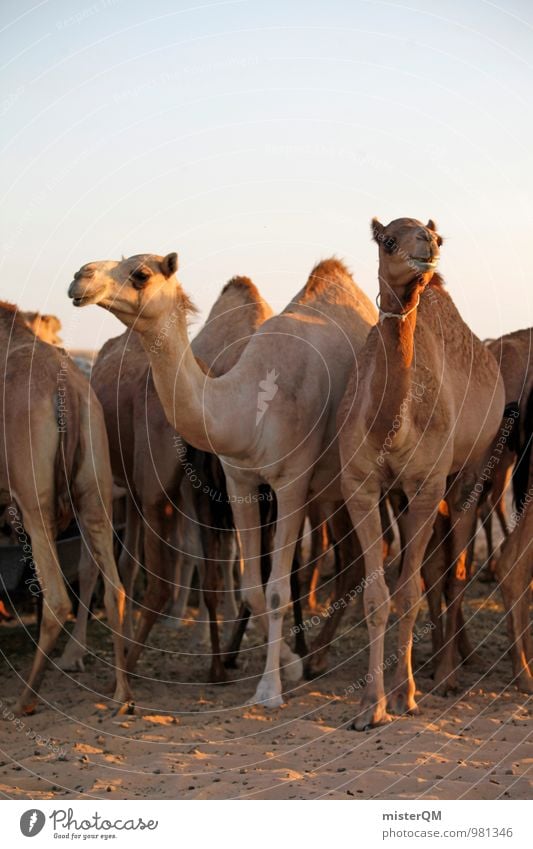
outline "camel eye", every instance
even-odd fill
[[[395,251],[397,247],[396,241],[393,237],[389,237],[385,240],[384,244],[384,248],[385,250],[388,254],[392,254]]]
[[[130,276],[132,280],[133,286],[138,289],[143,288],[146,284],[150,276],[150,273],[143,269],[135,269]]]

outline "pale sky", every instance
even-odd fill
[[[377,248],[370,240],[370,218],[375,214],[385,223],[396,217],[434,218],[445,238],[440,267],[452,297],[476,334],[490,338],[533,323],[531,275],[533,154],[531,109],[533,45],[533,4],[528,0],[495,3],[482,0],[320,0],[238,0],[231,2],[88,0],[30,2],[3,0],[0,42],[3,66],[0,106],[3,158],[1,260],[3,297],[25,308],[58,314],[67,346],[96,348],[123,329],[118,320],[96,307],[74,310],[65,294],[74,272],[85,262],[145,252],[179,252],[181,284],[205,315],[225,281],[235,273],[250,275],[275,310],[283,308],[319,259],[334,253],[348,262],[358,283],[373,298],[377,291]]]

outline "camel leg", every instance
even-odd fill
[[[164,624],[170,628],[178,629],[183,626],[190,594],[190,589],[195,565],[195,561],[188,556],[188,530],[192,523],[183,513],[179,512],[175,516],[175,522],[172,527],[171,537],[174,544],[175,563],[171,602],[167,615],[164,619]]]
[[[48,659],[56,643],[58,637],[71,610],[71,604],[65,586],[57,555],[51,521],[47,521],[40,514],[30,514],[26,512],[23,516],[25,530],[31,538],[32,556],[35,564],[43,598],[42,617],[37,648],[30,673],[15,708],[16,714],[32,714],[37,706],[37,693],[45,672]]]
[[[84,656],[87,651],[87,628],[90,606],[98,574],[98,567],[83,541],[78,570],[80,593],[75,625],[61,657],[58,662],[59,668],[65,671],[84,671]]]
[[[236,534],[233,532],[226,532],[222,535],[221,544],[221,566],[223,578],[224,595],[223,606],[223,616],[224,620],[223,631],[223,639],[229,639],[233,631],[234,626],[239,614],[239,610],[236,601],[234,572],[237,547]]]
[[[168,614],[164,621],[165,625],[177,629],[181,627],[185,618],[193,574],[195,566],[192,560],[181,552],[178,552],[176,563],[175,572],[174,585],[172,593],[172,604]]]
[[[142,531],[142,521],[137,508],[132,498],[128,497],[126,501],[126,525],[123,545],[122,545],[118,561],[118,570],[126,595],[126,603],[124,625],[124,633],[127,649],[133,639],[134,633],[134,620],[133,609],[135,580],[138,572],[141,556],[140,546]]]
[[[353,586],[353,582],[349,565],[344,565],[339,543],[334,542],[334,548],[335,570],[336,574],[334,602],[326,608],[324,621],[316,637],[311,644],[308,657],[304,666],[305,679],[311,680],[322,675],[327,671],[330,646],[343,616],[344,608],[340,603],[341,598],[346,605],[346,597]]]
[[[301,526],[305,517],[305,500],[309,481],[305,480],[288,492],[277,492],[277,507],[278,511],[272,558],[272,567],[266,590],[266,602],[268,614],[268,644],[266,665],[252,702],[272,708],[283,705],[280,671],[282,666],[289,681],[296,681],[301,678],[303,669],[301,658],[292,651],[284,640],[282,631],[284,614],[290,603],[290,577],[294,554]]]
[[[533,694],[533,658],[531,652],[530,614],[529,607],[531,592],[532,567],[533,559],[531,555],[531,540],[533,536],[533,504],[528,504],[517,525],[511,533],[497,564],[497,574],[507,615],[507,625],[510,642],[510,650],[514,682],[521,692]]]
[[[257,623],[264,635],[268,635],[266,615],[266,608],[261,569],[262,561],[262,553],[261,549],[262,533],[261,516],[259,502],[252,497],[250,503],[243,500],[246,495],[257,496],[257,489],[250,488],[248,480],[243,483],[240,479],[233,479],[229,470],[225,468],[227,489],[231,498],[234,522],[239,535],[242,562],[241,571],[241,593],[242,601],[240,614],[236,622],[230,645],[224,660],[226,667],[235,666],[242,638],[250,618]]]
[[[241,603],[229,643],[225,651],[224,662],[225,668],[237,668],[237,659],[239,654],[241,643],[251,615],[251,611],[245,602]]]
[[[497,515],[501,528],[503,534],[506,539],[509,535],[509,530],[506,509],[504,500],[503,495],[497,501],[495,507],[495,511]]]
[[[207,591],[204,593],[204,586],[211,587],[218,587],[218,579],[215,584],[211,584],[211,577],[206,578],[206,571],[210,568],[211,564],[206,563],[203,559],[198,558],[196,564],[198,576],[199,592],[198,611],[194,629],[194,637],[198,644],[203,644],[209,642],[211,633],[210,626],[210,611],[207,603]],[[212,592],[209,588],[208,592]]]
[[[293,604],[293,611],[295,635],[295,650],[298,655],[303,658],[307,655],[307,647],[304,633],[303,612],[301,600],[301,590],[300,577],[302,569],[302,542],[303,526],[298,541],[295,547],[294,556],[290,574],[290,584],[291,596]]]
[[[201,533],[206,550],[206,560],[201,571],[202,581],[202,595],[207,613],[207,618],[203,620],[207,622],[209,630],[211,645],[211,662],[208,680],[212,683],[220,683],[226,681],[227,677],[225,668],[222,659],[217,615],[219,588],[219,571],[218,567],[220,560],[220,532],[214,529],[205,530]]]
[[[378,504],[381,496],[379,487],[372,487],[368,481],[361,482],[349,477],[345,474],[342,487],[349,513],[363,553],[365,571],[364,606],[369,638],[369,669],[359,711],[351,726],[355,730],[361,731],[371,727],[387,723],[391,719],[387,712],[384,684],[384,641],[390,606],[390,595],[384,578],[382,540],[382,531]]]
[[[174,560],[171,548],[166,544],[164,521],[161,516],[161,511],[155,506],[144,510],[144,525],[143,530],[145,568],[147,576],[147,587],[141,605],[141,613],[138,621],[133,643],[127,657],[127,669],[129,673],[133,672],[144,647],[147,638],[155,622],[163,611],[171,593]]]
[[[319,525],[312,528],[311,535],[311,552],[310,561],[311,577],[309,585],[309,606],[312,613],[318,609],[317,591],[321,575],[321,569],[330,544],[328,533],[327,522],[323,522]]]
[[[188,516],[182,524],[182,537],[180,547],[180,572],[177,578],[178,588],[177,602],[172,607],[164,621],[169,627],[178,628],[183,624],[187,603],[189,599],[193,575],[196,569],[198,575],[200,592],[197,618],[194,627],[194,638],[197,643],[201,644],[208,641],[210,633],[209,621],[210,616],[206,601],[206,596],[203,590],[206,578],[205,573],[206,563],[204,558],[210,544],[210,530],[202,528],[198,522],[193,504],[187,504]]]
[[[328,659],[330,648],[349,601],[356,596],[361,587],[360,583],[363,571],[363,562],[359,542],[353,530],[349,514],[345,507],[335,511],[332,521],[335,536],[334,551],[336,575],[335,594],[335,600],[327,609],[327,616],[317,636],[312,644],[305,668],[306,678],[311,679],[325,673],[328,666]]]
[[[444,595],[448,562],[447,556],[449,524],[445,516],[439,513],[435,522],[432,535],[422,566],[422,573],[431,620],[433,627],[431,632],[433,651],[433,664],[435,668],[444,643],[442,600]]]
[[[383,532],[383,559],[386,560],[390,555],[391,549],[394,542],[394,532],[388,507],[387,503],[387,499],[384,497],[380,499],[379,506],[381,520]]]
[[[102,575],[104,583],[104,602],[108,626],[111,632],[114,648],[116,674],[114,700],[121,706],[131,701],[131,693],[126,673],[125,648],[123,633],[125,605],[125,592],[120,580],[114,556],[111,518],[102,520],[103,507],[102,502],[102,494],[99,490],[98,468],[94,469],[92,464],[98,464],[99,458],[89,456],[83,463],[76,480],[78,496],[77,516],[83,538],[97,567]]]
[[[419,712],[415,697],[416,688],[412,665],[413,632],[418,612],[421,595],[421,565],[431,537],[444,485],[440,486],[438,482],[432,485],[428,482],[420,492],[407,493],[410,502],[404,518],[406,541],[401,572],[395,594],[396,607],[399,619],[398,628],[398,646],[396,658],[396,668],[391,691],[388,701],[389,710],[395,714],[415,714]]]
[[[486,559],[479,572],[479,580],[483,583],[491,583],[495,581],[495,554],[493,530],[493,509],[490,494],[488,497],[484,496],[484,500],[479,506],[478,513],[485,536],[487,551]],[[475,541],[474,537],[470,544],[472,563],[474,553]]]
[[[435,689],[438,694],[443,696],[458,690],[456,652],[458,645],[460,623],[464,623],[461,611],[462,601],[469,577],[468,546],[475,532],[477,520],[475,505],[466,513],[454,506],[455,498],[455,485],[452,485],[448,498],[451,527],[451,565],[445,590],[446,600],[446,615],[445,640],[435,673]]]

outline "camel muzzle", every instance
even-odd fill
[[[72,299],[74,306],[79,307],[98,302],[105,289],[105,286],[98,286],[91,291],[91,286],[81,280],[74,279],[70,285],[68,291],[68,297]]]

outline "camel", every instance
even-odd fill
[[[502,553],[496,565],[496,575],[500,585],[507,614],[507,622],[511,645],[511,656],[515,683],[520,691],[533,695],[533,651],[529,607],[533,574],[532,542],[533,538],[533,387],[529,386],[528,394],[521,398],[518,452],[518,460],[513,477],[513,485],[516,510],[514,527],[504,544]]]
[[[92,385],[103,406],[111,449],[111,460],[115,483],[127,491],[126,532],[118,567],[127,592],[126,635],[133,643],[128,650],[127,669],[133,671],[153,623],[162,611],[171,593],[176,557],[180,556],[182,566],[194,564],[194,553],[200,553],[209,564],[201,567],[212,645],[211,681],[225,680],[219,642],[216,615],[217,587],[217,566],[220,561],[225,576],[224,609],[226,620],[236,620],[237,614],[233,593],[234,535],[231,507],[227,502],[222,470],[216,457],[198,451],[190,458],[191,449],[176,434],[166,417],[154,387],[149,360],[137,334],[127,329],[120,337],[108,340],[101,351],[92,370]],[[232,278],[223,288],[204,325],[192,343],[193,352],[212,376],[219,376],[233,367],[256,330],[273,313],[251,280],[243,276]],[[87,612],[96,576],[94,569],[91,575],[83,576],[82,605],[72,637],[65,650],[61,664],[66,669],[82,668],[86,645]],[[133,586],[138,564],[143,559],[148,582],[137,631],[133,634]],[[175,335],[177,319],[169,315],[160,338],[154,340],[151,355],[158,358],[161,340]],[[176,544],[177,510],[185,519],[190,545]],[[182,601],[187,595],[191,569],[180,578]]]
[[[43,594],[42,618],[37,648],[32,667],[16,707],[17,713],[31,713],[36,709],[38,691],[43,679],[47,661],[71,609],[57,555],[55,540],[74,515],[78,522],[84,543],[82,557],[93,560],[104,577],[106,610],[115,648],[116,680],[114,699],[121,708],[130,701],[131,695],[126,674],[122,627],[124,596],[113,554],[113,534],[111,522],[111,501],[112,483],[107,439],[101,407],[86,381],[65,353],[35,337],[14,305],[0,303],[0,346],[3,358],[4,390],[2,398],[2,445],[0,455],[0,496],[2,509],[34,571],[36,591]]]
[[[364,554],[366,583],[363,599],[370,643],[369,680],[353,728],[361,730],[391,721],[390,713],[417,713],[412,662],[413,631],[421,594],[420,568],[441,500],[446,499],[451,521],[451,556],[455,575],[447,609],[446,641],[436,672],[436,690],[443,694],[456,687],[453,651],[466,575],[465,565],[466,549],[474,528],[475,510],[465,511],[461,508],[478,479],[478,470],[500,426],[504,405],[504,385],[495,358],[463,322],[436,270],[442,240],[432,219],[425,225],[414,219],[400,218],[385,226],[375,218],[372,223],[373,236],[379,247],[379,269],[380,323],[370,333],[339,410],[339,442],[343,472],[342,491]],[[395,596],[399,620],[397,663],[392,690],[387,701],[384,684],[384,640],[391,603],[383,572],[381,526],[378,508],[381,492],[400,491],[407,503],[403,518],[405,539],[401,574]]]
[[[301,658],[293,653],[282,637],[283,618],[290,601],[290,575],[295,547],[309,500],[342,502],[336,427],[337,407],[359,351],[376,319],[376,309],[355,283],[342,263],[334,258],[322,261],[313,269],[307,283],[281,314],[266,321],[254,334],[236,365],[224,375],[213,380],[198,365],[187,339],[187,317],[192,305],[176,279],[177,253],[165,255],[142,254],[119,261],[90,262],[76,273],[68,294],[78,308],[95,303],[114,313],[123,323],[137,331],[150,360],[155,386],[169,421],[187,442],[198,449],[220,455],[243,554],[242,593],[268,638],[266,665],[252,702],[274,707],[283,704],[280,665],[289,681],[300,680],[303,668]],[[258,487],[266,482],[276,494],[277,516],[270,576],[264,593],[260,573],[260,529]],[[176,318],[176,334],[162,336],[168,317]],[[153,351],[159,340],[158,354]]]
[[[53,345],[59,346],[62,342],[59,332],[62,326],[60,321],[56,316],[37,312],[30,312],[26,311],[20,313],[25,323],[34,334],[43,341]]]
[[[484,341],[498,362],[504,383],[506,407],[501,425],[491,447],[489,460],[484,464],[485,482],[477,506],[487,541],[487,560],[480,573],[481,580],[496,580],[496,564],[492,534],[492,512],[497,512],[505,538],[509,533],[503,497],[517,456],[519,406],[533,384],[533,369],[531,363],[531,329],[514,331],[496,340]],[[432,538],[422,566],[422,571],[433,625],[432,634],[435,664],[445,642],[442,619],[441,601],[449,596],[450,589],[453,585],[449,549],[449,515],[446,502],[441,502]],[[461,611],[459,609],[457,651],[464,662],[470,662],[476,657],[469,642]],[[474,558],[475,535],[471,537],[466,560],[467,582],[470,578]]]
[[[506,405],[515,405],[516,409],[511,412],[515,417],[523,398],[527,398],[533,386],[533,327],[512,332],[494,340],[489,340],[485,343],[498,362],[505,386]],[[510,480],[512,469],[516,459],[516,440],[512,434],[498,450],[499,459],[492,478],[490,491],[481,507],[482,520],[487,540],[488,553],[486,575],[495,579],[495,555],[492,531],[492,512],[497,515],[504,537],[510,535],[505,507],[504,495]]]

